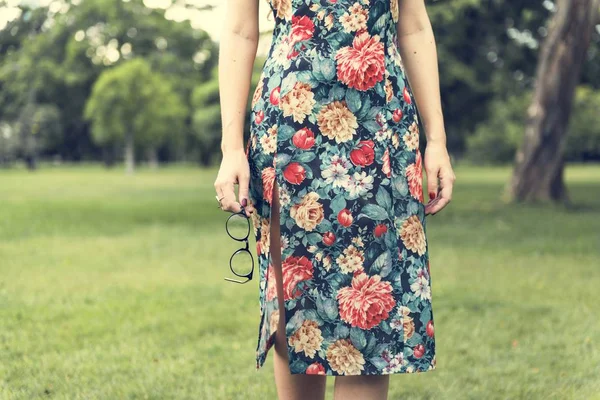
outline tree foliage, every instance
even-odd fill
[[[94,85],[89,99],[85,107],[84,117],[91,122],[92,137],[95,143],[101,146],[112,145],[116,143],[130,145],[134,143],[152,151],[160,146],[172,135],[181,135],[185,127],[186,107],[168,80],[158,73],[152,71],[148,62],[140,58],[135,58],[103,72]],[[132,137],[133,143],[127,143],[128,134]]]
[[[144,59],[176,92],[188,111],[181,135],[171,135],[158,149],[162,160],[197,160],[205,164],[214,162],[218,156],[221,128],[217,68],[217,46],[204,31],[192,28],[189,22],[177,22],[166,19],[163,11],[146,7],[143,0],[87,0],[81,1],[55,0],[65,6],[32,7],[21,4],[22,14],[0,31],[0,123],[12,138],[4,140],[4,160],[13,159],[6,153],[25,154],[19,143],[26,143],[16,137],[16,125],[26,108],[48,106],[56,110],[61,131],[50,135],[52,140],[40,141],[38,149],[42,156],[58,155],[64,159],[73,160],[106,158],[107,148],[92,133],[89,122],[84,117],[84,107],[96,82],[104,72],[136,58]],[[498,122],[499,107],[511,108],[513,100],[532,90],[540,45],[547,35],[549,18],[554,12],[554,1],[516,0],[512,2],[493,0],[438,0],[428,3],[428,10],[436,37],[443,108],[449,149],[454,156],[463,156],[479,140],[478,148],[490,142],[482,139],[484,126]],[[593,90],[600,90],[600,32],[596,31],[582,73],[582,83]],[[257,58],[251,87],[256,84],[264,58]],[[246,117],[246,138],[250,122],[248,110]]]
[[[143,58],[173,86],[188,107],[192,88],[198,83],[208,79],[210,71],[216,63],[216,45],[204,31],[192,29],[189,22],[176,22],[165,19],[162,11],[146,8],[141,0],[133,0],[126,2],[119,0],[87,0],[69,6],[67,11],[55,13],[44,7],[33,10],[25,9],[20,18],[13,21],[0,33],[1,64],[0,69],[0,120],[13,121],[18,117],[20,109],[27,104],[27,93],[33,89],[35,103],[54,104],[60,112],[64,135],[61,147],[49,150],[58,153],[67,159],[93,158],[100,151],[91,140],[89,129],[83,117],[83,108],[94,84],[103,71],[135,57]]]

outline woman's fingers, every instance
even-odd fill
[[[438,212],[446,206],[450,202],[452,198],[453,184],[455,180],[455,176],[452,172],[448,173],[446,172],[441,174],[440,181],[440,187],[439,196],[427,207],[430,213],[434,214]]]
[[[450,197],[448,197],[447,190],[446,192],[443,188],[440,193],[440,195],[436,202],[430,209],[431,214],[435,214],[444,208],[450,201]]]
[[[215,188],[221,199],[221,207],[223,211],[239,212],[241,209],[240,204],[236,200],[234,188],[234,183],[229,181],[221,182],[223,181],[217,181],[215,184]]]
[[[247,216],[249,216],[252,211],[251,207],[249,207],[248,194],[249,196],[249,176],[245,174],[238,178],[238,202],[244,206]]]
[[[439,170],[436,168],[426,169],[427,181],[427,189],[429,200],[433,200],[437,195],[439,191],[438,182],[438,174]]]
[[[425,206],[425,214],[431,214],[434,212],[432,211],[435,206],[436,206],[440,199],[440,197],[435,197],[434,199],[429,201]]]

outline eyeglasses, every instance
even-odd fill
[[[234,252],[230,259],[230,269],[238,277],[246,278],[245,282],[238,280],[229,278],[225,278],[225,280],[241,284],[249,282],[252,278],[254,267],[254,259],[249,249],[249,244],[248,239],[250,232],[250,218],[245,213],[243,206],[241,211],[236,213],[232,213],[228,218],[226,222],[226,231],[231,238],[237,241],[245,243],[245,247],[243,247]]]

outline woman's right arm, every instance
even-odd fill
[[[221,198],[222,210],[237,212],[241,210],[240,204],[248,204],[249,167],[245,152],[243,137],[246,110],[251,81],[253,65],[255,60],[259,37],[258,8],[258,0],[226,0],[226,11],[219,48],[218,72],[222,127],[222,138],[221,143],[222,159],[218,174],[214,184],[218,197]],[[235,183],[239,184],[237,201],[234,188]],[[253,211],[250,205],[246,209],[249,214]]]

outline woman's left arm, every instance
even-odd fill
[[[452,168],[446,145],[446,137],[441,102],[438,68],[437,50],[433,31],[424,0],[392,0],[398,1],[399,15],[397,26],[399,52],[410,84],[425,131],[427,142],[424,160],[427,177],[429,200],[425,208],[426,213],[435,214],[451,202],[453,185],[456,178]]]

